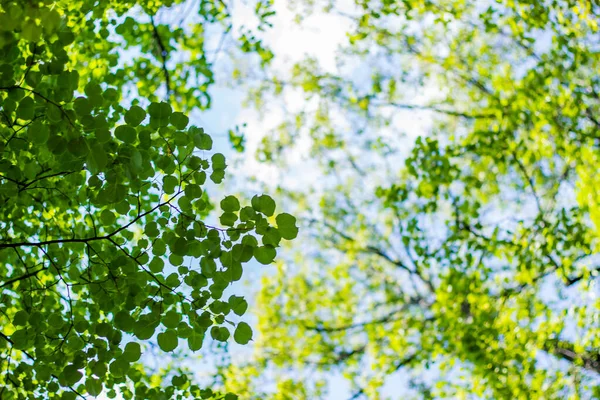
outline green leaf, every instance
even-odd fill
[[[162,272],[164,268],[164,261],[159,257],[154,257],[150,263],[149,264],[149,268],[151,272],[156,274]]]
[[[120,311],[115,314],[114,319],[114,323],[117,328],[126,332],[132,332],[134,328],[135,321],[127,311]]]
[[[195,133],[193,137],[194,143],[196,147],[197,148],[201,150],[211,150],[213,145],[213,142],[211,136],[202,131],[199,133]]]
[[[174,310],[170,310],[170,311],[166,313],[162,320],[163,325],[168,328],[172,328],[172,329],[176,328],[179,323],[181,320],[181,314]]]
[[[174,288],[178,287],[181,283],[179,277],[180,276],[176,273],[174,272],[170,274],[169,275],[165,282],[166,285],[172,288]]]
[[[234,213],[228,212],[224,212],[220,217],[220,223],[225,226],[234,226],[238,218],[236,214]]]
[[[211,157],[212,165],[213,170],[225,169],[226,167],[226,161],[224,156],[220,153],[216,153]]]
[[[49,130],[48,126],[42,123],[39,123],[36,121],[29,126],[27,132],[28,138],[33,144],[40,145],[44,144],[48,141],[49,135]]]
[[[72,386],[79,382],[83,376],[83,375],[76,366],[72,365],[68,365],[63,369],[62,376],[66,386]]]
[[[109,130],[107,129],[100,128],[95,130],[95,135],[99,142],[104,143],[108,142],[108,141],[112,140],[112,136]]]
[[[137,127],[146,117],[146,113],[144,109],[134,104],[125,114],[124,119],[127,124],[133,127]]]
[[[158,334],[157,337],[158,344],[161,349],[166,352],[173,351],[177,347],[178,343],[178,339],[177,335],[175,331],[168,328],[166,331]]]
[[[204,339],[204,334],[199,333],[194,330],[188,338],[188,346],[191,351],[198,351],[202,347]]]
[[[267,265],[273,262],[276,255],[276,250],[272,246],[266,245],[257,247],[254,251],[254,256],[257,261],[263,265]]]
[[[187,184],[185,188],[185,196],[190,199],[197,199],[202,197],[203,192],[200,186],[195,184]]]
[[[176,129],[181,130],[185,129],[189,122],[189,118],[184,114],[180,112],[175,112],[171,114],[170,119],[171,124],[172,124]]]
[[[122,141],[126,143],[131,144],[135,142],[137,138],[137,134],[136,129],[128,125],[121,125],[116,128],[114,133],[117,138]]]
[[[231,254],[234,260],[242,262],[246,262],[250,260],[254,253],[254,246],[249,245],[244,243],[234,245],[231,251]]]
[[[141,347],[139,343],[134,342],[130,342],[126,344],[126,345],[123,352],[123,358],[127,361],[131,363],[136,362],[140,359],[141,355]]]
[[[179,181],[176,177],[171,175],[166,175],[168,176],[163,177],[163,191],[168,194],[172,194],[175,192],[175,188],[179,186]]]
[[[255,210],[260,212],[269,217],[273,215],[275,211],[276,205],[274,201],[270,196],[264,194],[262,195],[256,195],[252,198],[251,203],[252,206]]]
[[[282,214],[277,215],[276,220],[278,230],[281,235],[281,237],[287,240],[291,240],[296,238],[298,234],[298,229],[296,225],[296,218],[290,214],[284,213],[280,213]]]
[[[91,172],[95,174],[104,170],[104,169],[108,163],[108,158],[103,146],[99,144],[95,144],[90,151],[87,159],[88,163],[88,167]]]
[[[220,203],[221,209],[225,212],[235,212],[239,210],[240,210],[240,204],[238,199],[234,196],[226,196]]]
[[[250,340],[252,340],[252,330],[248,324],[244,322],[239,322],[235,330],[234,335],[234,340],[239,344],[245,345],[245,344],[249,343]]]
[[[256,214],[255,210],[251,207],[243,207],[240,212],[240,220],[243,222],[251,221],[255,219],[256,218]]]
[[[143,340],[148,339],[153,336],[156,329],[161,321],[152,314],[147,314],[140,317],[134,326],[134,333],[138,339]]]
[[[35,115],[35,105],[34,100],[30,97],[26,97],[21,100],[16,111],[17,117],[24,120],[32,120]]]
[[[128,361],[123,357],[119,357],[114,360],[109,366],[110,372],[113,376],[120,377],[125,376],[130,367],[130,365]]]
[[[37,42],[41,39],[42,29],[33,19],[29,19],[25,21],[22,27],[21,34],[24,39],[33,42]]]
[[[67,150],[74,156],[78,158],[81,157],[85,157],[89,153],[89,149],[87,141],[81,137],[76,139],[72,140],[67,143]]]
[[[61,122],[63,117],[63,113],[61,109],[57,106],[53,104],[49,104],[47,107],[46,112],[46,116],[50,122],[56,123]]]
[[[239,296],[231,295],[228,301],[228,302],[231,308],[231,309],[236,315],[241,316],[245,313],[248,307],[248,304],[244,298]]]
[[[101,220],[104,225],[112,225],[116,220],[115,216],[113,212],[107,209],[106,209],[101,212],[100,217]]]
[[[213,276],[215,276],[214,275],[216,271],[216,263],[212,259],[205,257],[203,257],[200,262],[202,274],[209,278]]]
[[[91,81],[85,85],[84,89],[84,93],[89,97],[101,97],[103,91],[101,86],[97,82]]]
[[[172,247],[171,248],[173,253],[178,255],[183,256],[187,255],[188,247],[188,242],[185,238],[181,237],[178,237],[174,242]]]
[[[54,9],[50,9],[48,10],[44,10],[43,17],[43,27],[46,33],[49,34],[53,33],[59,26],[61,21],[61,17],[59,13]]]
[[[139,150],[134,150],[131,156],[131,165],[134,170],[139,171],[143,166],[143,157]]]
[[[64,89],[67,89],[72,92],[78,88],[79,75],[77,71],[62,71],[58,77],[57,82],[60,87]]]
[[[25,311],[21,310],[17,312],[13,318],[13,324],[16,326],[24,326],[26,325],[29,318],[29,314]]]
[[[230,333],[228,329],[224,327],[213,326],[211,329],[211,337],[216,340],[222,342],[226,342],[230,336]]]
[[[153,238],[158,237],[160,233],[157,222],[152,221],[148,223],[147,223],[144,230],[145,234],[149,237]]]
[[[172,110],[171,106],[167,103],[163,102],[158,103],[152,102],[148,108],[148,112],[151,118],[161,121],[168,121],[169,117],[171,116]]]
[[[85,387],[89,395],[94,396],[94,397],[99,396],[102,392],[103,387],[102,383],[103,382],[98,379],[92,377],[88,377],[86,380]]]
[[[223,181],[225,173],[226,172],[222,169],[218,170],[217,170],[212,173],[211,172],[210,178],[215,184],[219,184]]]
[[[29,71],[29,72],[26,77],[25,81],[29,86],[33,88],[37,87],[39,83],[40,83],[42,78],[42,74],[40,72],[36,71]]]
[[[263,235],[262,241],[264,245],[270,245],[273,247],[278,247],[280,243],[281,239],[281,235],[279,231],[276,229],[272,227],[267,227]]]

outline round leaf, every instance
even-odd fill
[[[244,322],[240,322],[237,326],[234,333],[234,340],[239,344],[245,345],[246,344],[251,340],[252,340],[252,330],[248,324]]]
[[[124,118],[126,123],[131,126],[135,127],[139,125],[146,117],[146,112],[140,106],[134,105],[126,112]]]
[[[127,343],[123,352],[123,358],[129,362],[135,362],[139,360],[141,356],[141,347],[139,343],[134,342],[130,342],[128,343]]]
[[[178,343],[178,339],[177,335],[174,330],[169,329],[166,331],[158,334],[157,337],[158,344],[161,349],[166,352],[172,351],[177,347]]]
[[[276,255],[276,250],[271,246],[267,245],[265,246],[260,246],[255,249],[254,252],[255,259],[260,263],[264,265],[268,265],[268,264],[272,263]]]
[[[296,225],[296,218],[290,214],[284,213],[280,213],[282,214],[277,215],[276,220],[278,230],[282,238],[287,240],[291,240],[297,237],[298,233],[298,229]]]
[[[171,124],[177,129],[180,130],[186,129],[185,128],[189,122],[189,118],[184,114],[180,112],[175,112],[171,114],[170,119]]]

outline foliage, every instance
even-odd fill
[[[185,342],[192,352],[201,348],[208,331],[214,340],[227,341],[232,330],[234,340],[244,345],[253,338],[249,325],[230,316],[243,316],[248,307],[245,298],[238,296],[223,297],[223,291],[242,276],[242,266],[254,257],[264,264],[272,263],[282,238],[288,240],[296,236],[295,219],[286,213],[275,216],[275,202],[267,195],[255,196],[247,206],[231,195],[221,201],[220,228],[203,222],[214,207],[206,191],[223,181],[227,164],[223,154],[211,151],[213,139],[201,128],[189,125],[188,112],[210,106],[209,86],[214,82],[212,67],[205,54],[203,31],[212,24],[228,31],[230,14],[221,2],[202,1],[192,24],[167,25],[154,22],[159,11],[168,13],[166,6],[183,7],[175,1],[3,0],[0,4],[0,277],[0,339],[2,399],[56,398],[69,399],[106,392],[109,397],[156,399],[193,397],[211,398],[212,390],[199,388],[186,374],[168,375],[171,382],[148,374],[143,363],[145,350],[154,343],[169,353]],[[270,53],[247,32],[237,41],[242,51],[255,52],[267,63]],[[179,63],[168,57],[175,51],[186,56]]]
[[[323,381],[335,370],[351,384],[351,398],[382,398],[385,384],[397,398],[598,398],[600,394],[600,320],[598,292],[598,185],[600,86],[597,44],[600,7],[590,1],[402,1],[357,1],[344,9],[344,2],[295,2],[300,21],[308,21],[313,10],[342,18],[351,24],[347,42],[339,49],[336,69],[325,69],[311,57],[292,66],[288,72],[267,71],[261,84],[252,88],[253,101],[261,111],[300,92],[305,100],[301,107],[289,107],[283,123],[263,141],[258,158],[293,173],[317,164],[323,173],[303,186],[280,182],[280,197],[296,207],[303,228],[297,252],[292,248],[273,274],[264,277],[258,300],[258,335],[255,361],[233,365],[221,371],[225,387],[247,398],[319,398],[324,395]],[[310,143],[310,153],[296,165],[290,155]],[[267,390],[264,382],[276,375],[276,390]]]

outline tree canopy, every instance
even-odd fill
[[[224,397],[196,384],[185,374],[166,371],[164,377],[145,370],[141,353],[153,342],[166,353],[181,345],[197,352],[208,336],[217,341],[246,344],[254,337],[250,325],[236,317],[245,314],[248,302],[241,296],[222,297],[225,289],[242,277],[243,265],[254,257],[261,264],[272,263],[281,240],[296,237],[295,218],[285,212],[275,216],[275,201],[264,193],[243,204],[232,194],[216,200],[208,197],[208,189],[223,182],[227,163],[223,154],[213,150],[210,133],[189,124],[188,112],[210,106],[209,86],[215,81],[203,47],[203,28],[212,24],[227,30],[229,14],[220,2],[205,2],[184,28],[154,22],[159,9],[175,5],[173,1],[1,1],[0,6],[0,246],[0,339],[2,399],[60,398],[69,399],[105,393],[112,397],[155,399]],[[261,52],[260,44],[245,35],[238,40],[243,51]],[[217,203],[220,211],[215,225],[204,222]],[[188,57],[171,68],[169,56],[173,51]]]
[[[258,399],[393,398],[590,399],[600,397],[599,186],[600,149],[599,6],[587,0],[514,1],[510,0],[251,1],[253,24],[235,30],[230,0],[1,1],[0,6],[0,392],[1,399],[115,397],[149,399],[194,398]],[[264,195],[243,185],[253,177],[249,169],[235,169],[243,187],[227,187],[228,161],[193,113],[212,108],[210,91],[219,73],[227,74],[231,86],[248,94],[248,104],[265,117],[280,107],[283,111],[275,129],[263,134],[255,156],[265,168],[275,168],[284,179],[264,181]],[[331,67],[310,55],[293,64],[278,59],[266,41],[277,8],[291,8],[301,29],[317,15],[338,19],[349,28]],[[197,382],[192,370],[167,366],[157,371],[148,365],[146,353],[197,352],[209,341],[249,345],[253,354],[223,359],[212,382]],[[253,309],[238,282],[249,262],[266,265]],[[221,68],[207,43],[214,42],[218,54],[227,35],[233,68]],[[243,137],[231,130],[232,147],[243,152]]]

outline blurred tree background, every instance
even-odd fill
[[[256,153],[259,160],[280,170],[279,194],[301,219],[301,238],[291,246],[273,274],[263,278],[255,311],[260,334],[255,347],[256,360],[222,369],[226,388],[249,398],[321,398],[343,398],[329,382],[333,375],[351,384],[349,398],[588,398],[600,397],[600,325],[597,252],[599,228],[597,172],[599,151],[600,106],[598,4],[587,1],[379,1],[320,1],[292,2],[300,26],[316,12],[338,16],[348,24],[347,38],[338,49],[333,70],[309,57],[279,69],[247,74],[252,89],[250,100],[259,109],[286,106],[282,122],[265,137]]]

